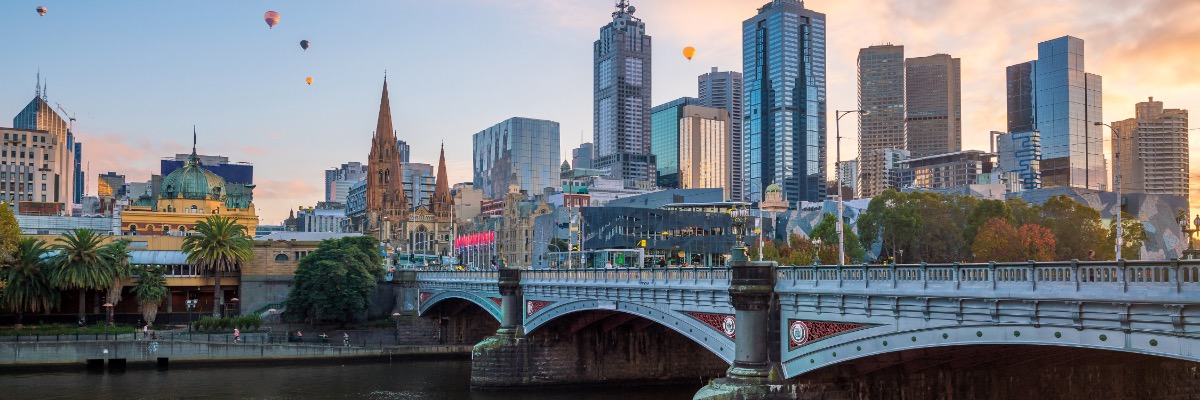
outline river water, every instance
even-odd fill
[[[249,366],[177,367],[169,371],[137,369],[114,373],[87,372],[80,370],[0,374],[1,399],[332,399],[431,399],[513,400],[520,399],[574,400],[612,399],[629,400],[690,399],[703,384],[624,388],[616,385],[576,388],[533,389],[513,391],[485,392],[469,390],[470,360],[449,361],[401,361],[389,363],[317,364],[267,366],[261,365]]]

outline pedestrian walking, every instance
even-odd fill
[[[343,343],[344,347],[349,347],[349,339],[348,333],[343,332]]]
[[[148,328],[148,324],[145,324],[143,328],[143,339],[144,339],[148,338],[149,334]]]
[[[233,332],[233,342],[235,343],[239,343],[240,341],[240,332],[238,328],[235,328]]]

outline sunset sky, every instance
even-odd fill
[[[256,202],[264,223],[280,223],[290,209],[322,200],[323,170],[350,161],[366,161],[383,75],[387,71],[397,134],[412,146],[412,161],[435,164],[439,143],[445,142],[451,181],[471,181],[471,135],[509,117],[520,116],[560,121],[562,154],[592,137],[592,44],[602,26],[611,20],[612,0],[271,1],[206,1],[202,2],[9,0],[0,2],[0,24],[7,32],[0,41],[6,57],[0,64],[0,126],[10,126],[11,119],[33,96],[37,69],[48,82],[48,99],[76,115],[75,132],[84,145],[84,162],[90,166],[88,194],[95,194],[95,176],[110,170],[126,174],[130,181],[144,181],[157,172],[159,158],[189,151],[192,125],[197,125],[200,152],[255,164]],[[828,15],[828,113],[857,107],[855,58],[859,49],[874,44],[903,44],[908,57],[945,53],[963,59],[963,148],[987,150],[988,131],[1006,129],[1004,67],[1036,58],[1036,43],[1069,34],[1086,40],[1086,71],[1103,76],[1105,122],[1133,117],[1135,103],[1152,96],[1170,108],[1200,110],[1200,22],[1200,2],[1192,0],[966,0],[809,0],[805,6]],[[653,103],[696,94],[696,77],[712,68],[741,71],[741,23],[767,0],[631,0],[653,39]],[[853,158],[856,149],[854,120],[843,119],[843,158]],[[1200,199],[1200,157],[1192,157],[1193,201]],[[281,13],[281,23],[270,30],[261,17],[269,9]],[[679,52],[690,44],[698,53],[690,63]],[[33,11],[41,4],[50,10],[43,18]],[[305,38],[313,44],[306,53],[297,43]],[[1200,149],[1200,139],[1191,139],[1192,149]]]

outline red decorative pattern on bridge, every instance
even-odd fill
[[[789,343],[789,350],[836,335],[868,327],[868,325],[819,321],[812,321],[790,320],[788,333]]]
[[[489,299],[499,307],[502,307],[502,298],[493,297]]]
[[[531,300],[527,302],[527,317],[530,316],[544,308],[553,303],[546,301]]]
[[[726,314],[716,314],[692,312],[684,312],[688,315],[711,327],[719,332],[732,339],[736,338],[736,319],[734,315]]]
[[[430,297],[432,296],[432,294],[427,292],[420,292],[419,295],[419,305],[424,305],[426,300]]]

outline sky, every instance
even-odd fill
[[[0,126],[11,126],[4,110],[14,116],[33,98],[38,70],[48,86],[48,99],[76,117],[74,131],[83,144],[89,194],[95,194],[95,176],[112,170],[132,181],[145,181],[158,170],[160,158],[188,152],[193,124],[199,134],[199,152],[255,165],[255,202],[263,223],[280,223],[290,209],[323,200],[323,171],[349,161],[365,162],[375,126],[383,77],[387,73],[395,129],[412,147],[412,161],[436,165],[439,146],[444,143],[451,182],[471,181],[471,135],[515,115],[560,122],[562,158],[569,159],[571,149],[592,138],[592,44],[611,17],[614,0],[537,0],[207,1],[203,2],[8,0],[0,2],[0,47],[6,55],[0,65]],[[1086,40],[1085,70],[1103,76],[1105,122],[1134,117],[1134,104],[1151,96],[1169,108],[1200,109],[1200,25],[1188,19],[1200,14],[1200,2],[1192,0],[808,0],[806,7],[827,14],[828,112],[857,108],[856,58],[859,48],[886,43],[904,45],[907,58],[945,52],[962,59],[963,149],[988,149],[988,131],[1006,129],[1004,67],[1036,58],[1037,43],[1069,34]],[[696,95],[696,77],[712,68],[741,71],[741,23],[767,0],[631,0],[653,39],[653,103]],[[854,118],[843,119],[842,158],[853,158],[857,149]],[[1200,201],[1200,157],[1191,157],[1193,210]],[[261,17],[269,9],[281,13],[281,22],[270,30]],[[681,57],[684,46],[695,46],[698,52],[691,62]],[[1200,131],[1194,131],[1190,152],[1200,151]],[[50,10],[43,18],[34,11],[41,4]],[[310,50],[302,51],[299,40],[310,40]],[[831,161],[834,128],[829,126]]]

